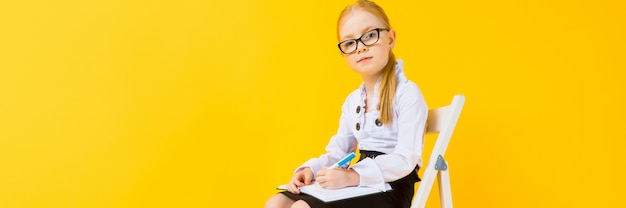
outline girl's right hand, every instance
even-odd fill
[[[310,184],[313,178],[313,173],[311,169],[307,167],[302,169],[295,173],[290,181],[287,185],[287,190],[292,193],[296,194],[300,194],[300,190],[297,188],[303,186],[308,185]]]

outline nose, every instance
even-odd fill
[[[366,52],[368,50],[368,46],[367,46],[363,43],[361,41],[357,41],[357,45],[356,48],[357,46],[356,53],[358,54],[364,52]],[[359,44],[360,43],[362,44]]]

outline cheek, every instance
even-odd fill
[[[390,46],[387,44],[381,44],[376,46],[375,50],[373,50],[373,52],[380,56],[381,55],[388,55],[390,51]]]
[[[378,45],[377,47],[370,51],[376,58],[377,56],[377,62],[385,62],[385,64],[388,60],[390,51],[387,45]]]
[[[356,61],[356,56],[354,54],[348,55],[343,54],[343,56],[342,56],[345,62],[346,61],[351,67]]]

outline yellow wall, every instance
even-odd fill
[[[275,193],[274,187],[288,180],[294,167],[311,157],[319,155],[337,127],[340,107],[346,95],[359,85],[360,79],[343,62],[336,47],[336,19],[341,9],[351,1],[164,1],[66,1],[2,1],[0,7],[0,207],[228,207],[261,207],[267,197]],[[396,54],[406,62],[406,75],[420,86],[430,107],[447,104],[454,94],[461,93],[467,97],[467,102],[448,150],[455,206],[460,207],[624,207],[623,192],[626,154],[625,111],[626,3],[620,0],[580,1],[514,1],[481,0],[477,1],[381,1],[398,33]],[[428,207],[437,207],[434,200]]]

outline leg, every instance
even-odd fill
[[[307,202],[306,202],[303,200],[299,200],[295,202],[291,207],[292,208],[310,208],[310,207]]]
[[[269,198],[265,205],[265,208],[289,208],[293,205],[295,201],[289,198],[284,195],[279,193]]]

